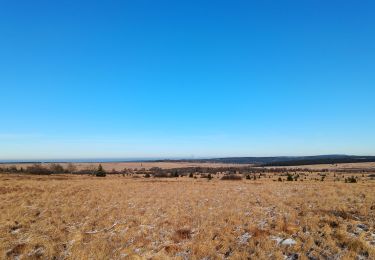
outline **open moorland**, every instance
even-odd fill
[[[114,169],[118,171],[125,169],[149,169],[155,167],[166,169],[180,168],[187,167],[212,167],[212,168],[233,166],[233,167],[250,165],[252,164],[238,164],[216,163],[210,163],[188,162],[189,161],[183,162],[165,162],[148,161],[144,162],[108,162],[100,163],[106,171],[110,171]],[[4,163],[0,164],[0,168],[10,167],[14,166],[18,168],[25,168],[33,165],[33,163]],[[81,162],[83,163],[74,163],[75,169],[85,169],[95,167],[97,167],[99,163]],[[70,164],[68,163],[58,163],[65,168]],[[52,163],[43,163],[42,166],[49,167]]]
[[[375,170],[372,164],[344,166],[281,168],[254,168],[250,166],[213,165],[180,165],[176,168],[144,165],[119,168],[103,164],[103,169],[97,169],[98,165],[63,165],[62,169],[57,164],[39,166],[3,165],[0,175],[0,259],[250,259],[375,259]]]

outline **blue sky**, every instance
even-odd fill
[[[371,1],[152,1],[13,1],[5,0],[0,2],[0,159],[25,159],[129,157],[189,157],[300,155],[340,153],[375,155],[375,3]]]

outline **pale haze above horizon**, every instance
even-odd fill
[[[95,1],[22,1],[0,1],[0,160],[9,160],[103,158],[201,158],[243,156],[287,156],[332,154],[375,155],[375,1]]]

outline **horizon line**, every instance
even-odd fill
[[[0,159],[0,164],[13,163],[70,163],[68,162],[77,163],[96,163],[101,162],[106,163],[117,162],[115,163],[128,162],[141,162],[166,161],[172,161],[179,160],[183,161],[194,160],[212,160],[219,159],[242,158],[295,158],[308,157],[331,156],[351,156],[360,157],[362,156],[367,157],[371,157],[375,155],[364,155],[342,154],[316,154],[312,155],[287,155],[265,156],[217,156],[209,157],[211,156],[203,157],[186,157],[182,156],[172,157],[174,156],[166,157],[104,157],[70,158],[61,158],[39,159],[41,158],[33,159]]]

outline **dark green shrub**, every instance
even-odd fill
[[[96,176],[99,177],[104,177],[106,176],[106,172],[103,168],[101,164],[100,163],[96,172]]]
[[[357,179],[353,176],[346,178],[345,179],[345,183],[357,183]]]

